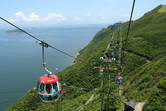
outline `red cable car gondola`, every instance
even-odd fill
[[[58,99],[61,92],[61,89],[60,84],[58,80],[58,77],[52,74],[46,74],[42,76],[41,76],[38,81],[37,88],[37,93],[38,93],[40,97],[43,102],[50,102],[54,101]]]
[[[104,76],[103,75],[104,70],[102,69],[100,69],[99,74],[100,76]]]

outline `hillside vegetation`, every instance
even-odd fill
[[[7,111],[102,111],[124,111],[124,103],[131,100],[137,103],[140,102],[145,102],[143,109],[145,111],[166,111],[166,44],[166,12],[164,11],[166,6],[161,5],[149,12],[139,19],[135,21],[132,21],[131,28],[126,48],[122,47],[122,51],[118,49],[125,43],[127,30],[128,22],[124,23],[120,23],[108,26],[97,33],[91,42],[83,49],[79,52],[80,54],[77,58],[76,63],[68,67],[57,75],[59,78],[61,84],[66,83],[65,87],[62,84],[62,94],[56,102],[52,103],[43,103],[40,99],[36,92],[36,89],[33,89],[20,99],[13,105],[8,108]],[[122,70],[123,84],[120,86],[114,83],[115,78],[120,71],[120,63],[118,63],[120,52],[122,59]],[[98,73],[100,68],[104,68],[104,73],[102,77]],[[104,62],[107,60],[115,57],[116,61],[108,62]],[[105,57],[105,61],[98,59],[102,56]]]
[[[127,45],[127,50],[134,52],[138,54],[146,57],[151,60],[157,60],[165,56],[166,51],[165,47],[166,47],[165,41],[166,31],[166,13],[158,13],[159,10],[164,9],[162,8],[166,6],[161,5],[159,6],[153,10],[145,14],[144,16],[137,20],[133,22],[132,21],[131,29],[129,37],[130,38]],[[123,36],[125,36],[127,32],[127,27],[128,23],[126,23],[122,26],[123,32],[122,31]]]

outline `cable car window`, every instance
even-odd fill
[[[119,85],[120,81],[118,78],[116,81]]]
[[[40,92],[43,93],[44,93],[44,84],[42,82],[40,85]]]
[[[55,82],[56,83],[52,83],[54,89],[55,88],[57,87],[57,83]]]
[[[46,84],[46,91],[49,95],[51,92],[51,87],[52,89],[51,84]]]

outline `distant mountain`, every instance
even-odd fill
[[[7,33],[24,33],[18,29],[13,29],[15,30],[9,30],[5,32]]]
[[[153,10],[148,12],[142,17],[135,21],[132,21],[131,28],[127,44],[124,50],[124,44],[126,39],[126,35],[128,26],[128,22],[111,25],[106,28],[104,28],[96,34],[92,41],[84,48],[78,53],[80,53],[75,61],[76,63],[68,67],[61,72],[57,73],[57,75],[61,84],[65,83],[68,86],[62,86],[62,90],[63,94],[56,102],[52,103],[44,103],[40,100],[38,95],[36,89],[31,90],[23,97],[19,100],[13,105],[8,108],[7,111],[19,111],[17,110],[25,111],[55,111],[53,110],[62,111],[101,111],[101,109],[104,111],[123,111],[125,108],[125,103],[128,101],[134,101],[136,104],[136,108],[140,108],[144,111],[165,111],[166,109],[165,102],[166,104],[166,35],[166,5],[161,5]],[[118,74],[120,70],[120,65],[118,61],[120,52],[121,52],[122,61],[122,71],[121,75],[123,78],[123,84],[119,87],[115,82],[115,78]],[[117,60],[114,62],[101,62],[100,57],[105,57],[105,61],[108,59],[114,58]],[[99,74],[99,69],[104,67],[104,73],[102,77]],[[119,48],[122,43],[122,52]]]

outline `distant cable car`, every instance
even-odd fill
[[[112,61],[115,61],[115,58],[112,58]]]
[[[121,85],[122,85],[122,77],[120,76],[116,76],[115,81],[116,84]]]
[[[42,76],[41,76],[38,81],[37,86],[37,93],[38,93],[40,97],[43,102],[51,102],[56,101],[59,97],[61,92],[61,88],[60,84],[58,80],[58,77],[52,74],[46,74]]]
[[[99,74],[101,77],[103,74],[104,70],[102,69],[100,69]]]
[[[119,54],[119,58],[121,58],[121,54]]]
[[[110,60],[109,58],[108,62],[112,62],[111,58]]]
[[[100,57],[101,60],[105,59],[103,58],[105,57]]]

